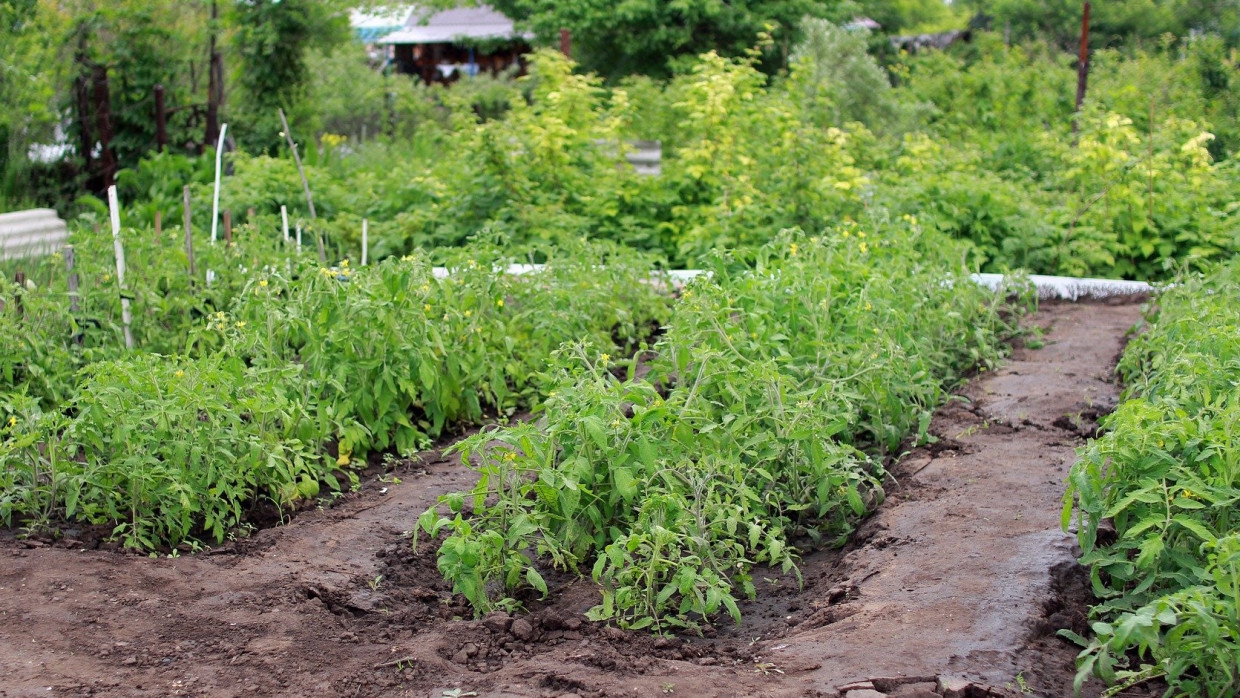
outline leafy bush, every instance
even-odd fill
[[[1234,426],[1240,422],[1240,405],[1234,387],[1240,372],[1240,268],[1233,264],[1205,278],[1189,278],[1160,297],[1154,325],[1129,346],[1118,369],[1127,382],[1126,401],[1105,422],[1107,433],[1084,447],[1070,475],[1064,510],[1065,528],[1075,507],[1084,563],[1090,566],[1095,594],[1100,598],[1092,642],[1077,638],[1083,644],[1078,685],[1093,671],[1109,682],[1134,682],[1163,675],[1179,695],[1227,696],[1240,689],[1235,650],[1240,627],[1237,567],[1240,524],[1234,512],[1240,489],[1240,442]],[[1099,536],[1104,521],[1114,526],[1114,542]],[[1129,665],[1129,651],[1135,652],[1141,666]]]
[[[635,351],[665,316],[666,301],[649,258],[616,245],[567,240],[556,246],[523,248],[478,242],[444,258],[453,273],[438,276],[425,254],[357,269],[348,261],[322,268],[309,253],[280,248],[275,231],[253,228],[230,244],[205,245],[200,260],[219,270],[211,287],[189,277],[175,242],[144,237],[131,248],[128,294],[132,295],[138,353],[127,351],[119,332],[119,296],[98,237],[83,232],[78,251],[82,306],[76,315],[68,310],[62,261],[51,256],[32,272],[44,285],[0,284],[0,418],[13,422],[0,436],[0,520],[38,528],[64,520],[114,525],[125,545],[145,549],[208,540],[219,542],[264,498],[281,510],[324,487],[340,489],[340,468],[376,449],[418,450],[445,431],[528,408],[541,399],[543,362],[565,340],[587,339],[616,353]],[[508,274],[511,262],[545,262],[540,271]]]
[[[450,516],[429,509],[419,521],[426,533],[451,532],[440,548],[439,568],[480,612],[515,602],[507,596],[525,585],[546,592],[535,557],[566,571],[593,564],[593,577],[604,586],[602,603],[590,613],[596,619],[616,619],[626,627],[690,627],[724,609],[738,618],[737,596],[755,594],[749,572],[756,563],[793,568],[799,546],[842,545],[856,520],[881,499],[882,463],[866,453],[884,454],[912,432],[924,439],[931,411],[963,371],[996,358],[1004,324],[998,314],[1004,305],[949,272],[951,255],[939,237],[904,224],[882,231],[845,227],[820,238],[788,233],[758,251],[752,268],[730,255],[718,255],[711,277],[700,277],[685,289],[646,376],[638,378],[631,363],[624,378],[615,376],[610,355],[587,344],[575,344],[558,354],[557,381],[540,423],[480,433],[457,446],[483,474],[474,491],[442,497]]]
[[[312,403],[288,400],[289,383],[297,380],[298,368],[289,365],[277,371],[248,369],[241,362],[218,359],[188,360],[149,355],[130,359],[96,363],[87,369],[80,389],[69,405],[70,419],[42,413],[19,401],[8,406],[10,428],[0,444],[0,465],[8,480],[0,491],[0,517],[7,526],[15,519],[34,525],[46,524],[54,511],[63,510],[64,518],[96,524],[115,524],[114,532],[129,546],[149,549],[199,537],[221,542],[260,494],[281,506],[318,493],[320,480],[338,490],[334,469],[318,448],[326,435],[311,419]]]

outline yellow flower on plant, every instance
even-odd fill
[[[238,329],[243,328],[245,327],[246,323],[243,321],[239,321],[235,323],[235,325]]]
[[[259,281],[259,286],[263,287],[267,287],[269,282],[265,279]]]
[[[790,256],[795,257],[799,248],[798,249],[798,244],[794,243],[790,245]]]
[[[865,304],[865,310],[868,311],[872,311],[872,307],[871,303],[867,301]]]
[[[16,426],[18,419],[14,416],[10,416],[9,422],[8,423],[9,427],[13,427]]]
[[[496,302],[497,307],[501,308],[504,307],[504,300],[499,298]]]
[[[861,242],[859,246],[860,251],[864,254],[867,253],[868,249],[867,245],[865,242]]]
[[[472,314],[472,310],[467,309],[464,313],[464,317],[469,318]]]
[[[432,306],[429,304],[425,304],[424,307],[424,311],[429,313],[432,309]]]
[[[173,375],[177,378],[182,378],[184,375],[184,371],[182,370],[177,370]]]
[[[609,354],[603,352],[599,358],[600,363],[607,364],[611,358]]]

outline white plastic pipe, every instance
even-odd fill
[[[126,348],[132,350],[135,344],[131,328],[132,318],[130,301],[125,295],[125,281],[126,265],[123,245],[120,233],[120,215],[117,189],[114,184],[108,188],[108,197],[113,238],[118,287],[121,293],[122,321]]]
[[[211,243],[215,244],[217,237],[219,204],[221,183],[222,161],[222,157],[227,127],[227,124],[223,124],[219,136],[216,155],[214,191],[212,216],[211,237]]]

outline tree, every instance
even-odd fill
[[[575,0],[493,0],[490,4],[536,34],[538,43],[555,45],[561,28],[571,30],[573,57],[584,69],[612,79],[636,73],[665,78],[699,54],[714,50],[725,56],[741,56],[756,43],[759,34],[772,24],[775,43],[764,57],[763,67],[769,74],[786,67],[788,49],[797,42],[799,22],[803,16],[829,16],[834,3],[815,0]],[[439,6],[458,4],[449,0],[440,0]]]
[[[1165,33],[1181,38],[1186,37],[1194,30],[1218,33],[1233,47],[1240,39],[1240,0],[1127,0],[1123,2],[1093,2],[1091,10],[1091,44],[1094,48],[1115,47],[1124,44],[1143,43],[1154,48]],[[1079,37],[1083,0],[973,0],[968,4],[974,9],[992,17],[995,28],[1010,27],[1011,40],[1018,41],[1044,37],[1066,50],[1072,50]]]
[[[307,51],[314,47],[329,49],[348,38],[348,17],[333,3],[314,0],[237,0],[232,9],[231,24],[236,28],[232,44],[238,62],[232,78],[240,93],[238,102],[229,112],[246,126],[235,132],[241,145],[254,151],[274,151],[282,143],[277,109],[282,108],[296,115],[306,94],[308,82]]]
[[[0,53],[0,204],[6,199],[23,196],[24,192],[15,191],[26,150],[33,143],[50,136],[57,116],[54,106],[56,77],[58,67],[54,58],[57,44],[53,36],[46,31],[56,18],[49,8],[41,6],[38,0],[12,0],[0,3],[0,46],[6,47]]]

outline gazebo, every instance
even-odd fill
[[[403,28],[380,38],[377,43],[393,46],[393,61],[400,73],[418,75],[426,83],[449,83],[464,77],[470,77],[484,71],[496,74],[516,64],[522,73],[525,67],[522,56],[530,50],[529,42],[533,35],[517,33],[511,19],[486,5],[437,11],[418,9],[412,11]]]

